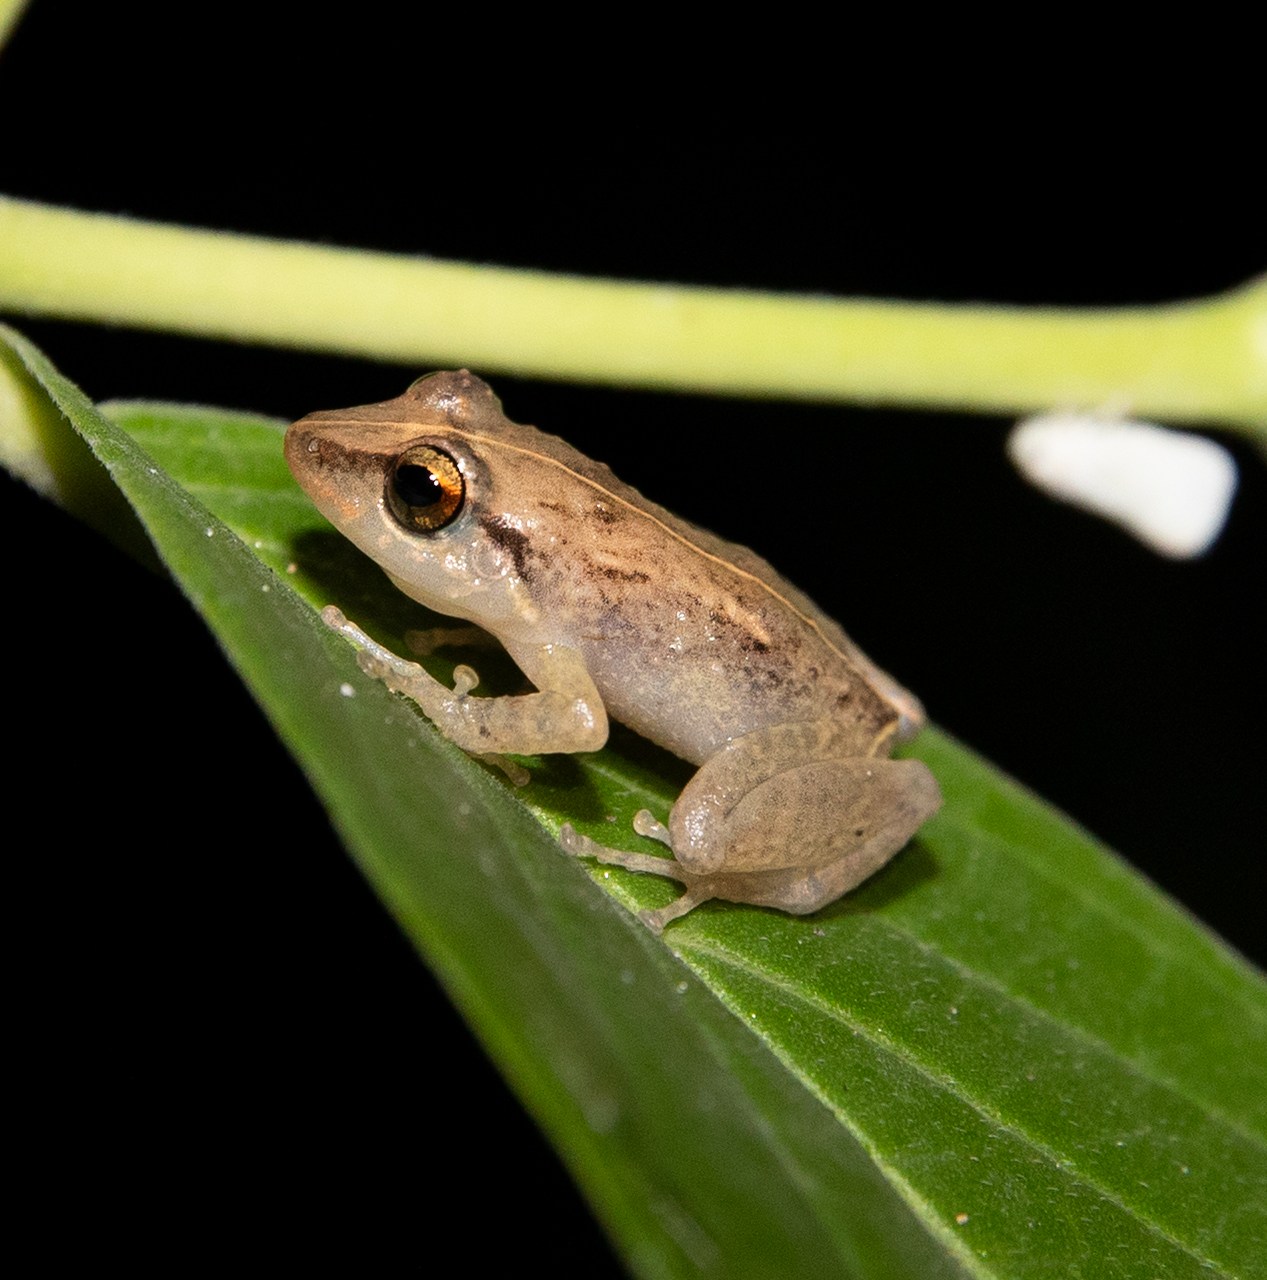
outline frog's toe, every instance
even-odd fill
[[[657,935],[661,933],[666,925],[684,915],[711,898],[711,894],[690,889],[666,906],[656,910],[645,910],[638,913],[639,919]]]
[[[526,786],[531,780],[531,773],[518,762],[501,753],[489,753],[471,752],[472,757],[490,766],[499,769],[513,786],[520,787]],[[562,832],[560,838],[562,842]]]
[[[477,672],[469,666],[464,664],[459,664],[453,669],[453,694],[459,699],[463,698],[480,683]]]
[[[392,673],[390,667],[375,655],[365,651],[359,651],[356,656],[357,663],[362,672],[373,679],[385,682]]]
[[[669,830],[663,823],[659,822],[649,810],[643,809],[636,813],[632,824],[636,833],[641,836],[654,839],[672,848],[672,838]]]
[[[564,823],[561,827],[559,833],[559,843],[566,852],[577,857],[586,856],[586,845],[592,843],[585,837],[578,833],[570,823]]]

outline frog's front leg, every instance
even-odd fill
[[[403,659],[372,639],[332,605],[322,611],[322,620],[357,646],[361,669],[413,700],[443,733],[460,748],[479,755],[561,753],[598,750],[606,743],[608,724],[605,706],[578,652],[565,646],[545,645],[515,653],[516,661],[540,691],[536,693],[492,698],[470,698],[469,693],[478,683],[478,675],[468,666],[455,667],[453,689],[448,688],[416,663]]]
[[[774,907],[797,915],[815,911],[864,881],[890,859],[942,803],[938,785],[922,762],[839,754],[855,744],[841,741],[839,725],[825,721],[772,727],[737,738],[702,766],[675,803],[667,828],[643,810],[635,818],[635,829],[670,846],[673,860],[604,849],[567,828],[560,836],[570,852],[640,871],[654,872],[683,882],[687,893],[660,911],[643,913],[641,918],[657,932],[669,921],[712,897]]]

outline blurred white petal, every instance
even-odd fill
[[[1226,449],[1207,438],[1143,422],[1072,412],[1053,412],[1021,420],[1008,440],[1009,457],[1026,478],[1055,497],[1115,521],[1157,552],[1175,558],[1195,558],[1210,547],[1223,527],[1237,483],[1236,463]]]

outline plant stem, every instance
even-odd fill
[[[843,299],[591,279],[248,237],[92,214],[0,197],[0,305],[23,313],[92,320],[393,359],[416,367],[460,363],[491,371],[716,392],[1018,413],[1051,407],[1124,406],[1137,415],[1267,430],[1267,276],[1220,297],[1167,305],[1117,309],[1035,309]]]
[[[0,48],[4,45],[12,29],[16,24],[26,6],[27,0],[0,0]]]

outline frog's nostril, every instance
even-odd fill
[[[324,465],[326,460],[322,457],[323,449],[320,434],[296,421],[287,431],[284,443],[284,455],[291,470],[298,479]]]

